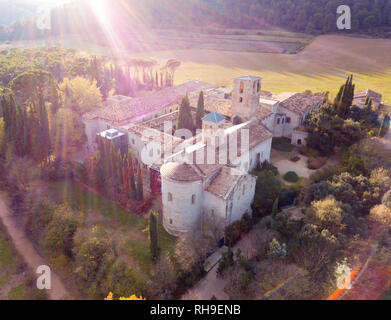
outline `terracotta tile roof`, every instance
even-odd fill
[[[308,95],[301,93],[296,93],[280,102],[279,106],[297,114],[302,114],[314,107],[320,106],[323,102],[324,101],[324,97],[320,96],[316,96]]]
[[[372,98],[373,101],[377,102],[381,102],[382,98],[382,94],[377,93],[369,89],[366,90],[355,92],[354,99],[364,98],[368,97]]]
[[[226,199],[229,195],[235,186],[239,181],[241,177],[241,172],[235,169],[227,167],[221,167],[219,174],[215,177],[206,190],[207,191],[222,199]],[[236,174],[235,174],[231,171],[236,171]]]
[[[260,121],[261,120],[273,114],[272,107],[273,103],[269,104],[268,103],[264,103],[260,102],[260,108],[259,108],[257,117]],[[273,100],[274,104],[278,102]]]
[[[251,150],[260,144],[273,137],[273,134],[266,127],[255,120],[253,120],[248,122],[239,129],[248,129],[249,131],[249,144],[248,149]],[[241,154],[241,139],[242,141],[241,134],[242,130],[238,130],[237,139],[238,146],[237,147],[238,153],[240,157]]]
[[[162,177],[177,181],[191,182],[196,181],[202,180],[202,177],[194,165],[189,164],[185,163],[169,162],[161,166],[160,171]]]
[[[132,119],[164,108],[180,100],[185,95],[188,93],[200,92],[202,90],[206,90],[214,87],[214,86],[204,82],[198,81],[190,81],[178,86],[167,88],[154,92],[138,98],[120,97],[109,99],[105,102],[105,107],[99,110],[85,114],[82,119],[91,120],[99,118],[110,122],[113,124],[121,124]]]
[[[133,133],[140,137],[148,138],[157,144],[161,145],[162,155],[167,152],[164,152],[168,150],[173,150],[180,144],[184,142],[184,140],[180,138],[163,132],[152,128],[145,127],[141,125],[134,125],[132,126],[124,127],[120,127],[120,129],[128,131]]]
[[[204,96],[204,107],[205,111],[210,112],[216,112],[227,117],[232,117],[232,103],[231,99],[229,99],[221,98],[211,94],[210,95],[206,94]],[[196,109],[198,101],[198,96],[192,95],[193,96],[189,97],[190,101],[192,107]]]

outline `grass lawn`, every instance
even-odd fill
[[[273,148],[279,151],[286,152],[292,152],[295,148],[295,146],[291,144],[291,143],[290,139],[286,138],[273,138],[272,147]]]
[[[152,260],[150,255],[149,242],[147,228],[147,216],[138,216],[128,212],[117,204],[101,196],[87,190],[77,183],[72,181],[60,182],[51,184],[51,189],[54,197],[58,200],[67,202],[76,209],[86,214],[90,210],[98,212],[105,218],[96,224],[102,224],[114,238],[118,241],[120,253],[127,255],[132,260],[142,269],[148,271],[150,268]],[[159,246],[162,251],[171,251],[175,244],[176,238],[167,233],[161,224],[159,224],[158,231],[158,236]]]

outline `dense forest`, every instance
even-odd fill
[[[110,31],[116,34],[120,39],[126,39],[127,35],[142,32],[143,28],[173,28],[188,29],[201,28],[206,32],[219,30],[223,33],[225,28],[237,28],[258,29],[274,27],[279,27],[294,31],[316,34],[332,33],[336,31],[336,12],[339,5],[349,5],[352,11],[352,32],[389,37],[391,28],[391,0],[272,0],[244,0],[240,1],[226,0],[146,0],[142,1],[130,0],[116,2],[103,0],[104,9],[103,16],[96,11],[88,0],[81,0],[68,3],[51,10],[51,30],[39,30],[33,21],[19,21],[8,27],[0,27],[0,40],[37,39],[52,35],[59,35],[78,34],[97,41],[103,41],[105,32],[101,25],[110,25]],[[101,21],[104,17],[105,23]]]

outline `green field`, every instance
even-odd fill
[[[299,92],[309,89],[315,92],[329,91],[333,97],[349,73],[355,74],[356,90],[370,88],[383,94],[385,100],[391,105],[391,40],[333,35],[320,36],[314,39],[305,35],[281,31],[233,30],[224,35],[217,35],[161,30],[138,38],[131,50],[120,45],[112,48],[100,46],[76,37],[71,37],[64,39],[50,39],[38,42],[23,42],[0,45],[3,49],[15,46],[25,47],[49,44],[78,49],[88,53],[112,56],[128,61],[132,58],[154,59],[161,67],[168,59],[177,58],[183,63],[175,75],[175,84],[196,79],[223,86],[232,87],[234,77],[250,74],[262,77],[262,89],[275,93],[288,92]],[[287,54],[291,52],[299,52],[296,54]]]
[[[159,61],[164,61],[171,58],[178,58],[183,63],[174,76],[177,84],[193,79],[197,79],[218,85],[232,87],[233,83],[232,79],[237,76],[249,74],[262,77],[262,89],[275,93],[288,92],[299,92],[309,89],[315,92],[329,91],[333,97],[348,74],[352,73],[355,77],[356,91],[369,88],[383,94],[385,100],[391,102],[391,48],[391,39],[374,39],[338,36],[321,36],[317,38],[307,47],[297,54],[258,53],[252,52],[235,52],[211,50],[175,50],[150,52],[137,55],[138,57],[149,58]]]

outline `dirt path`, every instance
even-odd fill
[[[0,219],[5,227],[13,242],[16,248],[33,272],[36,271],[38,266],[47,264],[45,261],[34,248],[30,240],[26,237],[24,233],[15,223],[10,212],[7,207],[5,201],[0,193]],[[68,291],[57,274],[52,271],[51,274],[51,285],[52,289],[47,291],[47,295],[50,300],[57,300],[69,298],[71,297]]]

